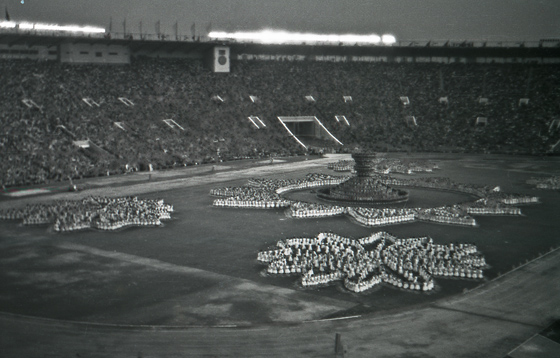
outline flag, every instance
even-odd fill
[[[7,5],[5,8],[5,17],[6,21],[11,21],[11,19],[7,9]]]

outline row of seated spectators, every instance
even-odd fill
[[[135,58],[130,65],[75,65],[27,60],[0,60],[0,77],[3,83],[0,93],[0,124],[3,130],[0,139],[0,185],[7,187],[146,169],[151,164],[154,169],[244,158],[302,154],[302,147],[287,134],[276,116],[316,115],[347,148],[358,146],[381,150],[544,153],[560,138],[557,132],[549,133],[548,124],[558,113],[557,104],[560,98],[560,67],[552,65],[480,65],[400,64],[233,61],[230,74],[212,73],[196,60],[173,60]],[[86,139],[105,150],[106,155],[92,154],[73,145],[73,141]],[[251,115],[259,116],[268,127],[259,130],[246,118]],[[473,125],[478,116],[488,117],[488,124],[482,128]],[[185,129],[169,128],[162,119],[172,119]],[[405,116],[416,116],[418,126],[406,126]],[[21,102],[31,98],[40,108],[30,108]],[[350,126],[333,118],[338,114],[347,116]],[[126,107],[118,97],[128,98],[135,105]],[[88,106],[81,98],[90,98],[100,105]],[[408,96],[411,104],[403,106],[399,96]],[[519,98],[530,98],[527,106],[518,106]],[[311,104],[303,98],[312,95],[317,101]],[[477,103],[480,97],[488,98],[488,105]],[[439,97],[448,97],[448,104],[439,104]],[[343,101],[343,95],[352,96],[351,104]],[[125,130],[118,128],[113,122],[121,122]],[[258,96],[255,104],[248,95]],[[222,100],[212,99],[218,94]]]

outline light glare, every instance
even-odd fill
[[[264,30],[256,32],[233,32],[233,33],[214,31],[209,33],[209,37],[214,39],[233,40],[240,42],[254,42],[268,44],[306,43],[351,44],[378,44],[381,42],[387,46],[396,42],[395,36],[389,35],[384,35],[381,37],[375,34],[364,35],[352,34],[325,34],[303,33],[290,32],[281,30]]]
[[[382,36],[382,42],[387,45],[393,44],[396,43],[396,39],[395,36],[386,34]]]
[[[16,23],[11,21],[0,21],[0,28],[14,28],[16,27]]]
[[[20,29],[33,29],[33,24],[31,23],[20,23],[19,26]]]
[[[48,24],[42,23],[38,23],[22,22],[18,23],[11,21],[0,21],[0,28],[18,28],[22,30],[52,31],[74,32],[91,33],[106,33],[104,28],[89,26],[68,25]]]

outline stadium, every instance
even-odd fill
[[[0,286],[1,353],[7,357],[224,357],[550,357],[560,354],[559,184],[560,168],[560,39],[516,42],[470,41],[401,41],[391,36],[302,39],[269,42],[225,32],[181,33],[167,34],[126,31],[56,28],[10,20],[6,9],[6,21],[0,21],[1,137],[0,184]]]

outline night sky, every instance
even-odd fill
[[[534,40],[560,37],[560,0],[245,0],[22,0],[0,0],[0,4],[5,5],[12,20],[66,24],[94,25],[108,29],[112,16],[112,31],[123,32],[123,20],[126,19],[127,32],[139,32],[139,22],[143,21],[143,33],[155,33],[155,23],[160,20],[162,33],[174,34],[174,24],[178,21],[179,33],[189,35],[194,22],[197,34],[205,34],[211,22],[211,30],[220,31],[260,30],[266,28],[305,32],[326,33],[393,34],[400,40],[475,40],[508,41]]]

